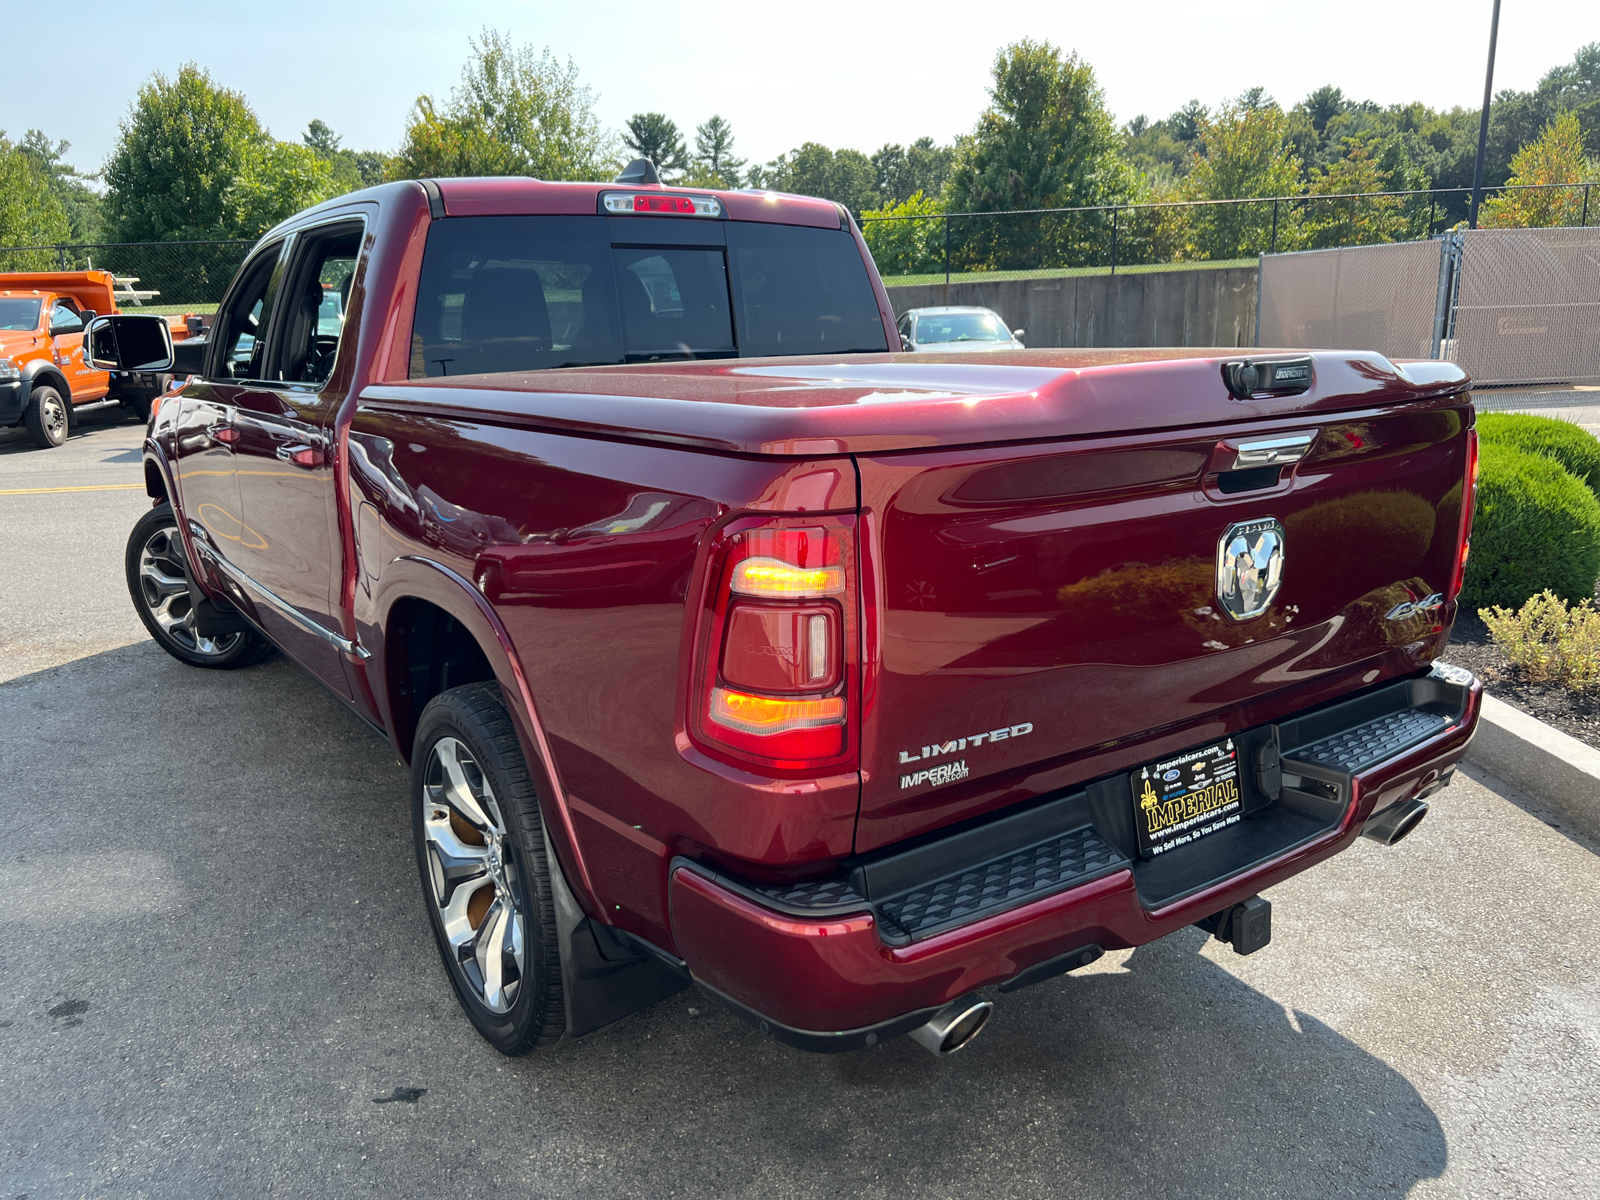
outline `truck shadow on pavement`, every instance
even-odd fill
[[[418,892],[403,772],[389,748],[300,670],[279,659],[237,674],[188,670],[145,642],[0,684],[0,896],[0,1162],[0,1193],[116,1187],[165,1194],[414,1195],[483,1195],[489,1184],[555,1195],[1158,1196],[1398,1194],[1443,1172],[1448,1154],[1440,1123],[1412,1085],[1387,1064],[1306,1013],[1293,1013],[1224,969],[1232,954],[1190,929],[1069,978],[1000,997],[988,1030],[958,1055],[940,1062],[904,1039],[849,1056],[807,1056],[763,1037],[692,989],[583,1040],[510,1061],[489,1050],[459,1013],[430,939]],[[1282,941],[1262,953],[1305,957],[1304,972],[1322,969],[1304,948]]]

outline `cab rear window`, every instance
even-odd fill
[[[651,245],[651,225],[588,215],[449,218],[433,223],[425,252],[412,337],[410,376],[417,378],[666,360],[864,352],[888,349],[872,285],[855,240],[845,231],[733,222],[683,229],[691,244]]]

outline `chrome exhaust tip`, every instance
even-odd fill
[[[1429,810],[1429,805],[1423,801],[1412,799],[1394,804],[1369,818],[1362,829],[1362,835],[1387,846],[1395,846],[1418,826]]]
[[[993,1010],[993,1003],[973,995],[968,995],[948,1005],[927,1022],[910,1033],[909,1037],[937,1057],[946,1057],[970,1043],[984,1027]]]

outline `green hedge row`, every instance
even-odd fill
[[[1480,454],[1477,506],[1462,602],[1468,610],[1490,606],[1516,607],[1547,589],[1572,602],[1592,598],[1600,571],[1600,502],[1594,489],[1600,489],[1600,441],[1580,427],[1558,419],[1512,414],[1485,414],[1479,418]]]

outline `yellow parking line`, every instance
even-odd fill
[[[112,490],[142,490],[146,486],[142,483],[134,484],[78,486],[10,489],[0,489],[0,495],[12,495],[101,491]]]

